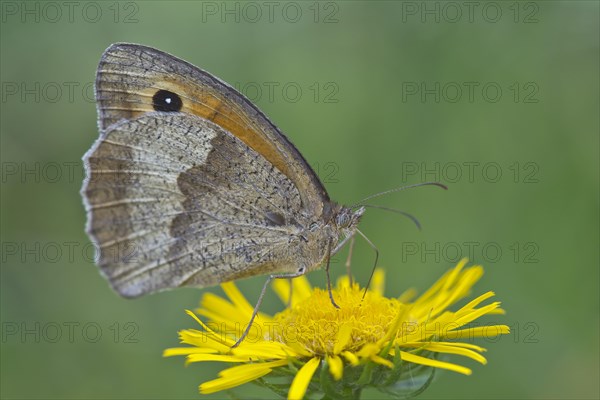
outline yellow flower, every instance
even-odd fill
[[[210,293],[204,295],[197,314],[207,319],[206,323],[191,311],[187,311],[201,326],[202,330],[189,329],[178,332],[181,342],[192,347],[165,349],[164,356],[187,355],[187,362],[218,361],[236,365],[220,371],[218,378],[200,384],[200,393],[206,394],[228,389],[250,382],[258,383],[292,399],[298,399],[313,391],[335,391],[338,397],[358,397],[363,387],[371,386],[393,394],[406,387],[405,375],[409,374],[413,384],[416,376],[426,376],[420,383],[421,391],[430,383],[435,367],[470,375],[472,370],[462,365],[436,359],[439,354],[451,354],[463,356],[484,364],[486,360],[481,354],[485,348],[458,340],[510,333],[507,325],[467,326],[483,315],[504,313],[498,302],[480,306],[482,302],[494,296],[493,291],[481,295],[455,311],[448,308],[465,297],[483,274],[482,266],[465,267],[467,260],[462,260],[456,267],[444,274],[429,290],[414,300],[415,290],[409,290],[396,299],[383,297],[383,270],[376,270],[371,288],[365,292],[355,283],[351,285],[347,276],[343,277],[332,292],[339,309],[332,306],[327,290],[311,287],[305,277],[292,279],[293,295],[289,300],[290,289],[288,280],[275,280],[273,289],[288,307],[273,316],[260,313],[244,341],[237,348],[232,348],[250,318],[253,308],[232,282],[221,284],[229,300]],[[292,385],[270,384],[261,378],[268,374],[289,377]]]

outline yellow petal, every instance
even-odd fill
[[[251,360],[249,357],[242,357],[230,355],[216,354],[202,354],[198,353],[196,354],[192,354],[188,355],[187,360],[188,363],[197,362],[209,361],[232,362],[245,362]],[[255,360],[258,358],[254,357],[251,359]]]
[[[310,284],[308,280],[305,276],[301,276],[296,278],[292,279],[293,290],[293,294],[292,304],[296,304],[312,296],[312,289]]]
[[[441,311],[449,307],[467,295],[472,286],[480,279],[483,274],[483,268],[474,266],[463,271],[460,275],[455,277],[452,285],[444,288],[448,290],[447,297],[444,298],[437,306]]]
[[[218,321],[221,320],[231,321],[232,320],[247,319],[250,317],[238,309],[229,301],[211,292],[203,294],[200,304],[201,308],[196,311],[200,314],[208,316],[212,320]]]
[[[304,343],[300,343],[299,341],[292,341],[285,344],[299,356],[297,357],[302,357],[306,358],[311,357],[315,354],[312,352],[307,350]]]
[[[484,348],[470,343],[454,342],[447,342],[442,341],[438,342],[434,342],[438,344],[464,348],[480,352],[483,352],[488,351]],[[419,343],[419,347],[423,346],[423,342]],[[409,346],[413,345],[414,344],[409,344]],[[418,346],[414,346],[412,347],[416,347]]]
[[[307,388],[315,372],[319,365],[320,361],[320,357],[314,357],[301,367],[301,369],[297,373],[293,380],[288,393],[288,399],[294,400],[303,398]]]
[[[428,366],[445,369],[451,370],[466,375],[471,375],[472,371],[468,368],[454,364],[431,359],[403,351],[400,352],[401,359],[405,361]]]
[[[205,309],[201,309],[197,310],[198,314],[210,320],[208,324],[214,327],[218,332],[218,336],[229,337],[240,337],[245,329],[251,317],[233,309],[224,309],[217,312],[212,312]],[[263,313],[259,312],[254,320],[251,328],[249,331],[245,341],[255,342],[262,339],[269,330],[267,325],[272,321],[271,317]]]
[[[216,342],[221,343],[223,348],[229,348],[236,343],[225,335],[221,335],[216,333],[212,330],[205,324],[190,310],[186,310],[186,313],[196,320],[203,328],[207,334],[205,337],[213,339]]]
[[[356,353],[359,357],[364,358],[369,358],[372,356],[378,354],[382,347],[374,343],[367,343]]]
[[[262,366],[260,362],[255,364],[245,365],[254,367],[246,370],[242,373],[234,374],[229,375],[226,373],[227,369],[221,372],[222,377],[203,383],[198,387],[201,394],[208,394],[232,388],[257,379],[271,372],[272,369]],[[232,369],[238,367],[233,367]]]
[[[407,316],[411,313],[413,306],[411,305],[407,305],[405,306],[401,306],[401,308],[394,320],[390,325],[385,335],[378,340],[378,345],[383,347],[385,343],[389,343],[390,340],[396,336],[401,328],[401,326],[406,324]]]
[[[370,290],[378,295],[383,296],[384,292],[385,274],[384,270],[377,268],[374,273],[371,284]]]
[[[346,346],[349,342],[351,338],[352,331],[352,327],[347,324],[343,324],[339,329],[336,335],[336,339],[333,351],[335,355],[339,354]]]
[[[278,342],[265,342],[267,341],[259,343],[251,343],[244,345],[244,341],[240,347],[232,349],[232,354],[239,356],[250,356],[263,359],[287,358],[290,356],[297,356],[296,352],[290,347]]]
[[[163,351],[163,357],[177,356],[182,355],[186,355],[200,353],[216,353],[216,350],[208,348],[188,347],[184,347],[180,348],[168,348]]]
[[[407,303],[413,299],[416,296],[417,292],[415,289],[411,288],[407,290],[398,297],[398,301],[401,303]]]
[[[457,313],[457,314],[461,312],[461,310],[471,310],[473,309],[482,302],[494,296],[496,294],[492,291],[489,291],[481,295],[468,303],[460,309]]]
[[[275,279],[272,284],[272,288],[285,305],[289,305],[290,288],[290,284],[289,279]],[[293,297],[293,292],[292,295]]]
[[[460,317],[455,320],[455,322],[458,326],[462,326],[473,321],[495,309],[499,307],[500,302],[495,302],[493,303],[474,310],[466,315]]]
[[[426,291],[414,302],[417,303],[425,303],[434,300],[437,295],[438,297],[440,293],[446,291],[448,287],[452,284],[468,260],[464,257],[457,265],[454,269],[448,271],[440,278]]]
[[[351,365],[355,366],[359,364],[359,360],[357,356],[353,353],[349,351],[345,351],[341,353]]]
[[[219,335],[210,332],[202,331],[183,330],[178,333],[182,344],[187,344],[201,348],[213,349],[212,353],[213,352],[225,353],[229,353],[230,349],[230,345],[224,344],[223,337],[219,337]],[[199,332],[200,334],[195,333]]]
[[[232,282],[226,282],[221,284],[221,287],[225,293],[232,302],[241,312],[245,313],[249,318],[252,314],[254,309],[239,290],[236,285]]]
[[[468,260],[464,258],[459,261],[459,262],[456,267],[452,270],[450,272],[445,278],[444,284],[441,291],[445,291],[449,289],[458,279],[461,274],[461,272]]]
[[[330,373],[334,378],[335,380],[339,380],[342,378],[343,372],[343,363],[340,357],[335,355],[333,356],[327,356],[326,360],[328,364]]]
[[[343,275],[338,278],[335,286],[337,290],[340,290],[351,287],[350,286],[350,281],[349,276],[345,275]]]
[[[305,276],[301,276],[296,278],[291,279],[292,291],[292,300],[290,305],[289,299],[290,293],[290,279],[275,279],[272,284],[273,289],[280,298],[284,304],[288,304],[292,307],[312,295],[312,290],[310,284]]]
[[[424,349],[435,352],[442,353],[461,355],[472,359],[482,364],[486,364],[487,360],[480,354],[472,350],[459,346],[453,346],[451,343],[443,344],[433,342],[419,346]]]
[[[506,325],[492,325],[488,326],[485,326],[469,328],[453,330],[447,331],[444,337],[452,339],[467,339],[471,338],[480,337],[493,338],[501,334],[506,334],[510,333],[510,328]]]
[[[393,368],[393,363],[390,361],[377,355],[374,355],[369,358],[374,362],[383,365],[384,365],[390,368]]]
[[[288,365],[288,360],[277,360],[273,361],[253,363],[240,365],[228,368],[220,372],[218,376],[227,377],[238,375],[244,375],[251,371],[255,369],[267,368],[270,369],[284,365]]]

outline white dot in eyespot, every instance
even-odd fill
[[[171,104],[172,100],[171,98],[166,98],[165,101],[167,104]]]

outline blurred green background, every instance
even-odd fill
[[[92,262],[93,251],[84,232],[85,215],[79,193],[83,175],[80,158],[98,136],[92,85],[99,56],[109,44],[121,41],[145,44],[167,51],[211,72],[242,90],[285,132],[320,175],[333,199],[347,204],[388,188],[430,180],[446,182],[451,189],[419,188],[373,201],[415,214],[424,228],[419,232],[406,218],[369,209],[360,227],[379,248],[387,275],[386,294],[397,295],[410,286],[423,291],[463,255],[486,266],[486,273],[473,294],[494,290],[508,313],[486,321],[511,325],[511,335],[476,342],[487,348],[488,366],[464,362],[475,370],[470,378],[442,372],[421,398],[599,398],[599,190],[599,3],[591,1],[485,2],[288,2],[1,2],[1,61],[2,250],[1,285],[1,394],[3,398],[198,398],[197,384],[217,376],[218,364],[192,364],[185,369],[182,358],[162,359],[162,349],[177,345],[177,330],[197,326],[182,310],[195,307],[203,293],[220,289],[182,289],[128,301],[112,292]],[[366,283],[374,254],[364,242],[358,241],[353,262],[356,278]],[[250,301],[254,301],[265,278],[259,277],[239,282]],[[233,392],[258,399],[265,394],[250,386]],[[282,306],[272,294],[262,309],[273,313]],[[325,285],[323,271],[309,274],[314,285]],[[338,256],[333,275],[342,275],[345,252]]]

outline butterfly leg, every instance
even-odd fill
[[[336,303],[333,297],[331,286],[330,274],[329,273],[331,254],[331,241],[329,241],[328,250],[327,262],[325,271],[326,271],[327,284],[329,296],[332,304],[335,308],[340,308]]]
[[[287,308],[290,308],[292,303],[293,287],[292,278],[288,278],[289,288],[289,295],[287,303]]]
[[[365,297],[376,269],[379,256],[379,251],[377,248],[361,231],[357,229],[356,232],[358,232],[360,235],[369,245],[374,251],[375,253],[375,258],[373,267],[366,285],[364,291],[362,298],[364,299],[364,297]]]
[[[302,267],[297,270],[296,272],[287,274],[274,274],[269,276],[264,284],[254,309],[250,319],[244,331],[240,337],[237,341],[232,347],[233,348],[237,347],[247,336],[255,318],[257,315],[265,294],[268,286],[270,282],[274,279],[280,279],[287,278],[292,279],[304,275],[306,272],[306,268]]]
[[[353,283],[353,280],[351,272],[351,261],[353,253],[353,250],[355,242],[355,236],[353,235],[350,240],[349,250],[345,265],[347,271],[347,275],[349,279],[349,283],[351,287]]]

